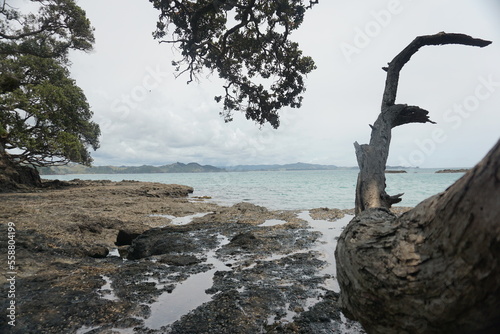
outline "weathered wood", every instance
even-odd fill
[[[384,173],[389,152],[392,128],[409,123],[434,123],[428,116],[428,111],[416,106],[409,106],[405,104],[395,104],[399,79],[399,74],[402,68],[422,46],[433,45],[458,44],[482,47],[489,45],[491,42],[461,34],[446,33],[442,32],[434,35],[422,36],[417,37],[384,68],[387,72],[386,82],[382,100],[381,112],[375,123],[370,126],[372,130],[369,145],[359,145],[356,141],[355,150],[360,170],[356,190],[355,213],[358,214],[369,208],[389,208],[394,204],[401,201],[401,194],[393,196],[388,195],[385,191],[386,186]]]
[[[428,199],[398,218],[385,209],[369,209],[354,218],[342,233],[335,254],[337,262],[337,276],[341,289],[341,302],[347,315],[361,322],[368,333],[497,333],[500,326],[500,140],[482,161],[446,191]]]
[[[390,145],[392,128],[409,123],[434,123],[429,119],[427,111],[418,107],[395,103],[400,70],[419,48],[426,45],[459,44],[483,47],[491,43],[461,34],[440,33],[435,35],[418,37],[389,63],[381,113],[374,124],[370,126],[372,130],[370,143],[362,145],[355,143],[356,154],[360,170],[356,192],[356,215],[340,236],[335,254],[336,258],[338,279],[341,290],[341,301],[345,314],[351,318],[360,321],[368,333],[497,333],[500,326],[500,141],[481,162],[445,192],[432,197],[398,218],[387,209],[399,201],[402,194],[391,196],[385,192],[385,169]]]

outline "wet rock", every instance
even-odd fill
[[[208,303],[205,307],[197,309],[185,316],[179,321],[173,324],[168,332],[172,334],[209,333],[229,333],[229,328],[231,333],[259,333],[261,328],[261,324],[252,320],[241,306],[244,302],[236,290],[232,290],[217,295],[214,300]]]
[[[233,208],[243,213],[250,212],[257,212],[264,213],[268,212],[268,209],[264,207],[256,205],[251,203],[246,202],[242,202],[234,205],[233,204]]]
[[[316,220],[321,220],[334,221],[342,218],[345,216],[345,212],[342,210],[338,209],[320,208],[315,208],[317,209],[312,209],[309,211],[312,218]]]
[[[174,228],[164,228],[160,229],[151,229],[142,234],[138,237],[134,239],[129,249],[127,257],[130,260],[145,258],[153,255],[189,253],[195,251],[196,247],[189,235],[186,229]]]
[[[203,262],[195,256],[189,255],[164,255],[158,262],[162,263],[175,266],[186,266],[201,263],[199,262]]]
[[[149,229],[134,240],[128,250],[127,258],[132,260],[144,258],[155,255],[160,255],[167,254],[172,255],[196,253],[203,254],[209,249],[216,247],[219,242],[218,237],[222,232],[220,227],[216,228],[211,224],[189,224],[180,226],[169,226],[161,228],[157,228]]]
[[[238,234],[231,239],[230,243],[227,247],[239,248],[247,250],[253,248],[259,247],[262,243],[262,241],[258,239],[257,238],[252,232],[244,232],[246,233],[242,233]]]
[[[156,197],[161,198],[163,197],[178,198],[186,197],[190,194],[194,192],[193,188],[188,186],[172,184],[171,185],[155,184],[150,184],[139,187],[139,191],[143,196],[152,197]]]

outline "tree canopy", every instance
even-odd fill
[[[71,161],[89,165],[92,160],[88,148],[98,149],[99,144],[98,139],[100,132],[98,125],[90,121],[93,114],[83,92],[70,76],[68,54],[70,50],[90,51],[94,42],[93,29],[83,10],[75,4],[74,0],[32,0],[31,5],[37,10],[36,14],[23,12],[5,0],[0,6],[0,70],[0,153],[15,162],[40,166],[66,163]]]
[[[297,43],[290,40],[290,35],[302,24],[305,12],[319,2],[317,1],[289,0],[268,1],[264,0],[207,0],[191,1],[187,0],[175,1],[149,0],[160,13],[154,37],[164,43],[171,43],[179,47],[182,58],[173,62],[178,74],[187,73],[190,82],[196,79],[203,69],[217,73],[225,82],[223,95],[216,96],[215,101],[223,103],[222,115],[226,121],[231,121],[234,110],[244,112],[247,118],[253,120],[261,125],[269,123],[276,129],[279,125],[279,110],[285,107],[297,108],[301,106],[305,87],[304,77],[316,67],[311,57],[304,56]]]

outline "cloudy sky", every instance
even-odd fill
[[[319,68],[308,76],[303,108],[282,110],[280,127],[277,131],[268,126],[261,128],[241,115],[235,115],[233,122],[227,123],[219,116],[220,106],[212,97],[221,94],[221,83],[217,77],[202,76],[200,81],[186,85],[187,77],[174,78],[171,62],[179,56],[171,45],[160,44],[151,37],[158,15],[147,0],[79,0],[79,5],[85,10],[95,29],[96,42],[94,51],[88,54],[72,53],[72,75],[84,90],[102,130],[101,148],[93,154],[95,165],[161,165],[176,162],[196,162],[218,166],[299,162],[356,166],[353,142],[365,143],[369,141],[370,127],[378,115],[386,74],[381,69],[415,37],[440,32],[458,32],[493,41],[491,45],[483,49],[463,46],[426,47],[418,52],[404,68],[401,74],[397,102],[417,105],[431,112],[431,117],[437,124],[413,124],[394,129],[389,164],[426,167],[466,167],[475,165],[500,138],[500,20],[500,3],[496,0],[419,0],[369,0],[324,0],[307,14],[305,23],[291,38],[299,42],[305,54],[313,57]]]

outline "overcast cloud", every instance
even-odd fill
[[[306,15],[306,22],[292,38],[300,43],[305,54],[314,57],[318,67],[307,79],[307,90],[302,108],[281,111],[281,127],[277,131],[268,126],[260,128],[242,115],[234,115],[234,121],[226,124],[219,115],[220,107],[212,97],[221,94],[221,82],[214,76],[186,85],[187,77],[174,78],[171,61],[177,57],[176,52],[169,44],[159,44],[152,37],[158,14],[147,0],[82,0],[78,3],[86,12],[95,29],[96,43],[94,52],[88,54],[72,53],[72,75],[84,90],[102,130],[101,148],[93,154],[95,165],[161,165],[176,162],[196,162],[221,166],[226,165],[301,162],[356,166],[353,142],[365,143],[369,141],[370,127],[378,115],[386,74],[381,69],[416,36],[441,32],[458,32],[493,41],[491,45],[483,49],[461,46],[426,47],[418,52],[402,70],[397,102],[417,105],[431,112],[430,116],[437,124],[412,124],[395,129],[388,164],[393,165],[413,165],[423,167],[468,167],[478,162],[500,137],[500,70],[497,63],[500,58],[500,4],[495,0],[470,1],[466,0],[426,0],[342,1],[324,0]]]

